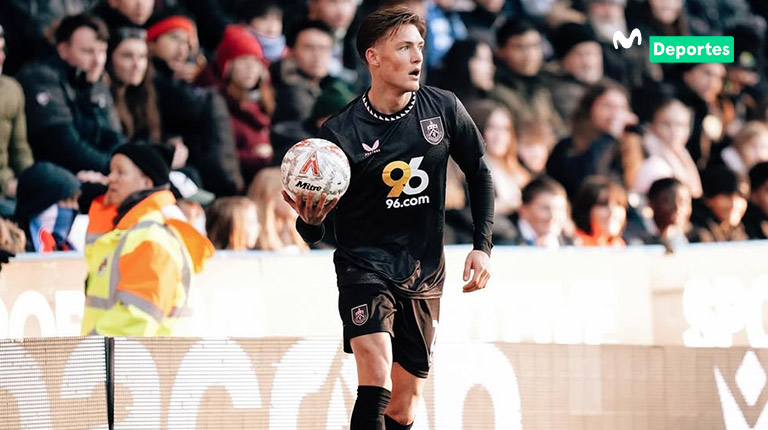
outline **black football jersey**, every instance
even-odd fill
[[[321,129],[319,137],[336,143],[348,157],[351,168],[351,181],[348,189],[334,210],[334,225],[337,247],[334,257],[339,285],[364,283],[367,276],[383,277],[397,285],[400,292],[410,297],[435,297],[441,295],[444,276],[443,240],[446,172],[449,155],[453,158],[465,173],[470,191],[470,202],[475,225],[474,248],[490,253],[493,210],[493,190],[490,174],[482,159],[484,143],[480,133],[463,106],[453,93],[424,85],[411,95],[409,103],[398,113],[387,115],[377,112],[363,94],[327,121]],[[322,237],[320,230],[299,222],[299,230],[308,241],[316,241]]]

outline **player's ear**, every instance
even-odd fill
[[[379,53],[375,50],[376,49],[372,47],[367,49],[365,54],[367,63],[371,66],[376,66],[376,67],[380,66],[380,60],[378,54]]]

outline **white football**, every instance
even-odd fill
[[[316,138],[310,138],[299,142],[289,149],[281,162],[281,175],[283,187],[291,198],[295,200],[297,191],[301,190],[305,195],[309,192],[313,192],[315,202],[319,200],[321,194],[327,195],[326,200],[339,199],[346,191],[349,185],[351,173],[348,159],[342,150],[335,144],[327,140]]]

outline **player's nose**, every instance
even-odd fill
[[[420,49],[419,51],[418,49],[415,49],[411,51],[413,52],[411,60],[413,64],[421,64],[423,61],[423,54]]]

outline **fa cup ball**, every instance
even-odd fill
[[[314,197],[314,202],[318,201],[323,194],[327,195],[326,202],[340,198],[348,188],[351,174],[348,159],[342,150],[335,144],[327,140],[316,138],[310,138],[299,142],[292,146],[283,158],[281,165],[281,177],[283,187],[290,197],[295,200],[297,192],[301,190],[304,197],[311,191]]]

